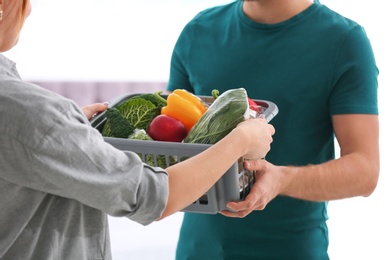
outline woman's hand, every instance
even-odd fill
[[[210,187],[220,179],[238,159],[243,157],[253,159],[258,158],[262,158],[269,152],[272,139],[275,130],[273,126],[268,124],[264,119],[249,119],[242,122],[227,135],[204,151],[188,159],[173,165],[166,168],[169,178],[169,193],[168,202],[164,212],[160,219],[164,218],[184,208],[192,203],[210,189]],[[240,204],[236,208],[248,207]]]
[[[88,105],[81,107],[82,110],[85,115],[88,119],[90,119],[97,113],[102,112],[106,110],[108,106],[108,103],[106,102],[102,103],[96,103]]]
[[[272,135],[276,132],[273,126],[267,123],[265,119],[257,118],[255,119],[248,119],[240,123],[233,131],[238,131],[242,141],[247,148],[246,152],[244,156],[245,159],[263,159],[270,149],[270,145],[273,140]]]

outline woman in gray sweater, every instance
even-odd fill
[[[72,101],[33,84],[21,80],[14,63],[0,53],[0,208],[0,259],[111,259],[107,214],[114,216],[122,216],[145,225],[170,215],[186,207],[206,192],[230,167],[239,157],[263,158],[269,150],[274,128],[261,119],[253,119],[244,121],[222,140],[204,152],[185,161],[165,169],[151,167],[143,163],[135,153],[118,150],[104,141],[100,133],[89,125],[89,117],[96,112],[105,110],[103,103],[80,108]],[[31,10],[30,0],[0,0],[0,52],[4,52],[12,48],[17,42],[20,31]]]

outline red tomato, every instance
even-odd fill
[[[147,131],[149,135],[153,140],[160,141],[176,142],[180,142],[186,137],[188,132],[186,128],[182,122],[172,117],[168,116],[164,114],[160,114],[152,120],[149,126]]]

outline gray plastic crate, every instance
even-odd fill
[[[193,203],[181,211],[188,212],[211,214],[215,214],[222,210],[227,210],[226,203],[230,201],[242,201],[250,191],[255,181],[255,174],[244,169],[242,159],[240,159],[229,168],[229,169],[214,186],[209,189],[206,193]],[[139,154],[144,162],[148,159],[153,158],[154,165],[157,165],[157,160],[164,158],[167,166],[169,166],[171,156],[177,162],[181,161],[189,157],[196,155],[211,146],[207,144],[194,144],[171,142],[150,141],[115,138],[104,137],[105,141],[109,143],[118,149],[125,151],[131,151]],[[263,116],[268,122],[279,112],[277,107],[273,102],[262,100],[253,100],[263,108]],[[135,96],[143,94],[144,93],[130,93],[117,97],[110,101],[109,107],[114,107],[119,105],[128,99]],[[91,121],[91,125],[101,132],[104,126],[106,119],[104,112],[94,117]],[[207,96],[199,96],[207,103],[211,103],[214,98]]]

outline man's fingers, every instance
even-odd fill
[[[252,170],[259,171],[264,169],[266,165],[266,161],[263,159],[256,159],[254,160],[246,160],[244,163],[245,168],[248,170]]]

